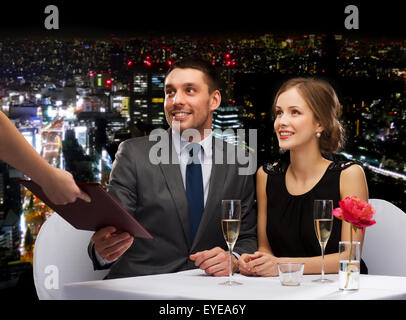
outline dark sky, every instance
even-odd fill
[[[406,31],[402,19],[403,9],[400,2],[383,1],[366,2],[362,1],[334,2],[327,1],[321,2],[303,1],[299,2],[285,1],[221,1],[160,1],[146,0],[120,1],[71,1],[33,1],[27,2],[9,1],[0,5],[3,12],[0,22],[1,34],[9,36],[65,36],[107,35],[114,33],[120,36],[151,33],[160,34],[175,33],[180,34],[184,33],[202,35],[240,35],[246,33],[284,33],[293,33],[314,32],[350,34],[354,36],[377,38],[394,37],[406,38]],[[48,4],[56,5],[59,10],[59,30],[45,30],[44,21],[47,15],[43,12]],[[344,21],[347,15],[344,11],[345,7],[352,4],[359,8],[359,30],[345,30]]]

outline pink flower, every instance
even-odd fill
[[[350,196],[352,197],[347,197],[343,200],[339,201],[339,208],[333,209],[333,215],[339,219],[346,221],[351,224],[352,227],[350,231],[350,238],[351,244],[353,238],[352,233],[352,229],[356,230],[357,228],[361,228],[363,235],[365,231],[365,228],[372,225],[376,223],[376,222],[373,218],[375,211],[370,204],[363,200],[355,196]],[[344,287],[347,288],[349,280],[351,270],[348,266],[347,279]],[[349,265],[351,264],[352,250],[352,244],[350,247],[349,261]]]
[[[355,196],[347,197],[343,200],[339,201],[339,205],[340,207],[333,210],[333,214],[339,219],[346,221],[350,223],[357,228],[361,228],[364,233],[364,228],[372,225],[376,223],[376,222],[373,218],[375,211],[370,204],[363,200]]]

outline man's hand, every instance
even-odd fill
[[[94,242],[94,248],[97,253],[104,259],[112,262],[116,261],[132,244],[134,239],[131,235],[126,232],[117,231],[115,227],[110,226],[101,229],[94,233],[92,239]]]
[[[190,259],[195,262],[195,265],[206,272],[206,274],[216,276],[229,276],[229,253],[225,251],[219,247],[216,247],[210,250],[206,250],[190,255]],[[237,270],[237,259],[232,255],[233,272]]]

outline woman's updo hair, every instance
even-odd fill
[[[285,82],[278,91],[275,97],[273,106],[275,106],[278,98],[282,93],[292,88],[296,88],[299,93],[311,109],[316,120],[322,125],[324,129],[319,139],[320,150],[322,154],[330,154],[338,151],[342,149],[344,145],[345,136],[344,129],[339,120],[340,104],[337,96],[331,85],[327,82],[320,79],[298,77],[300,78],[293,78]]]

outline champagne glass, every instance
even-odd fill
[[[333,217],[332,213],[333,209],[333,200],[315,200],[314,202],[313,213],[315,232],[318,240],[320,244],[322,256],[322,261],[321,278],[312,281],[324,283],[328,282],[332,282],[332,280],[326,279],[324,275],[324,256],[326,245],[329,239],[331,232],[333,224]]]
[[[227,281],[219,284],[228,286],[241,285],[242,283],[232,280],[232,254],[234,246],[239,235],[241,220],[241,200],[222,200],[222,217],[221,221],[222,229],[224,237],[229,249],[229,263],[230,267],[229,272],[229,277]]]

